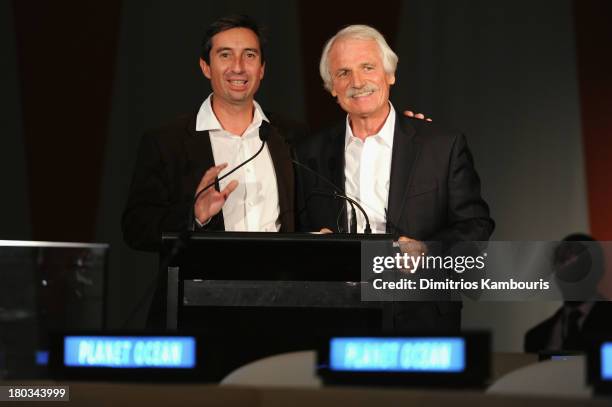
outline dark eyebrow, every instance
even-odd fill
[[[225,51],[233,51],[233,49],[229,47],[224,47],[217,49],[215,52],[218,54]],[[253,53],[259,54],[260,52],[258,49],[254,48],[245,48],[244,51],[251,52],[255,52]]]

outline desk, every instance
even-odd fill
[[[149,407],[164,406],[203,406],[226,407],[238,406],[247,407],[283,407],[287,406],[304,407],[335,407],[341,405],[369,407],[378,407],[382,405],[396,405],[434,407],[501,407],[521,405],[521,407],[571,407],[575,406],[602,407],[610,405],[610,399],[566,400],[558,398],[490,395],[474,391],[458,391],[389,389],[365,388],[326,388],[322,389],[260,388],[252,388],[236,386],[191,385],[64,382],[60,383],[48,382],[27,382],[32,385],[70,385],[70,402],[45,402],[45,406],[121,406],[145,405]],[[25,382],[0,382],[0,385],[25,385]],[[25,406],[24,402],[8,402],[1,405]]]

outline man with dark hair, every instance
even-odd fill
[[[265,72],[263,43],[257,23],[245,16],[231,16],[217,20],[210,27],[203,42],[203,51],[200,63],[202,74],[211,81],[212,92],[195,113],[180,117],[165,126],[145,134],[141,140],[127,203],[122,216],[122,228],[125,241],[134,249],[156,251],[160,250],[162,232],[181,232],[191,228],[195,230],[290,232],[294,230],[294,177],[288,140],[300,137],[304,132],[303,128],[290,124],[264,112],[254,98]],[[149,312],[147,326],[162,329],[165,321],[165,285],[161,275]],[[193,198],[208,185],[214,182],[227,171],[246,161],[262,147],[262,134],[267,140],[258,156],[212,188],[207,189],[199,195],[194,205]],[[192,213],[194,221],[192,225],[189,221]]]
[[[222,17],[211,24],[207,30],[203,41],[200,58],[210,65],[210,53],[213,47],[213,38],[216,34],[234,28],[243,28],[251,30],[257,37],[259,42],[261,64],[265,64],[266,46],[266,39],[263,33],[263,29],[250,17],[243,15],[232,15],[230,16]]]
[[[122,218],[122,227],[125,240],[133,249],[157,251],[160,247],[162,232],[181,231],[194,226],[196,230],[261,231],[282,231],[289,232],[294,230],[294,179],[287,139],[300,137],[304,129],[286,123],[264,112],[254,98],[265,72],[263,42],[258,24],[248,17],[237,15],[219,19],[210,26],[203,41],[200,62],[201,71],[211,82],[212,92],[195,113],[180,117],[170,124],[145,134],[142,138],[128,199]],[[221,182],[218,189],[210,187],[200,195],[193,206],[192,201],[197,192],[256,153],[261,146],[260,132],[268,134],[266,145],[258,157]],[[187,225],[191,210],[195,216],[195,225]]]

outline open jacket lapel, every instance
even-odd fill
[[[407,233],[399,228],[395,225],[400,225],[402,212],[406,202],[406,198],[420,151],[420,144],[415,140],[416,131],[408,122],[400,117],[396,117],[392,156],[388,205],[387,224],[386,228],[388,233],[392,233],[397,239],[402,233]]]
[[[289,146],[284,141],[276,127],[264,121],[260,128],[260,132],[268,132],[267,144],[273,164],[275,172],[277,184],[280,212],[279,216],[281,224],[280,232],[293,232],[295,229],[295,221],[294,204],[295,194],[293,164],[292,166]]]
[[[185,141],[185,149],[188,163],[186,163],[190,177],[189,184],[195,195],[197,186],[206,171],[215,165],[210,137],[208,131],[196,131],[195,128],[196,115],[190,120],[186,130],[189,134]],[[214,230],[224,230],[223,212],[221,211],[212,218],[207,229]]]
[[[332,182],[339,188],[342,194],[345,194],[345,175],[344,171],[345,163],[345,149],[346,121],[344,121],[344,125],[338,126],[334,132],[332,142],[328,145],[331,150],[327,157],[329,157],[328,162],[322,164],[328,167],[323,169],[323,173],[327,173]],[[346,210],[346,201],[336,198],[334,204],[336,209],[335,213],[341,213],[338,222],[338,224],[342,226],[344,232],[348,232],[348,220]]]

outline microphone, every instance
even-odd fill
[[[255,154],[245,161],[224,175],[197,192],[191,203],[186,229],[180,234],[170,252],[161,265],[160,270],[165,270],[172,261],[185,245],[190,236],[195,218],[195,213],[194,206],[198,198],[202,193],[257,157],[263,149],[269,137],[269,124],[263,121],[259,129],[259,137],[262,142],[261,146]],[[146,291],[132,311],[124,321],[121,327],[126,328],[128,323],[132,320],[137,311],[141,309],[149,295],[154,291],[158,283],[157,277],[149,285]]]
[[[354,205],[350,204],[351,215],[349,227],[349,233],[357,233],[357,224],[356,213]],[[327,163],[329,172],[334,173],[339,165],[337,157],[330,157]],[[316,160],[312,159],[308,161],[312,168],[316,168]],[[314,161],[315,165],[312,165]]]
[[[357,233],[357,227],[356,212],[354,207],[351,203],[351,220],[350,224],[349,229],[351,233]]]
[[[369,219],[366,212],[360,204],[354,199],[349,197],[342,193],[342,190],[338,187],[331,181],[314,170],[298,161],[297,158],[292,158],[291,161],[299,167],[304,169],[315,176],[318,179],[322,180],[330,186],[331,186],[334,192],[333,194],[325,194],[325,195],[334,197],[335,199],[339,199],[343,200],[347,202],[351,205],[352,210],[351,214],[352,216],[351,227],[356,233],[356,215],[354,207],[355,205],[358,208],[364,217],[365,221],[364,234],[371,234],[371,229]]]
[[[201,194],[245,165],[256,158],[261,152],[265,146],[269,136],[269,132],[268,123],[263,120],[259,130],[259,137],[262,142],[261,146],[255,154],[228,172],[203,188],[197,192],[192,201],[191,205],[187,225],[187,227],[190,231],[192,227],[195,220],[195,209],[194,207],[197,200]]]

